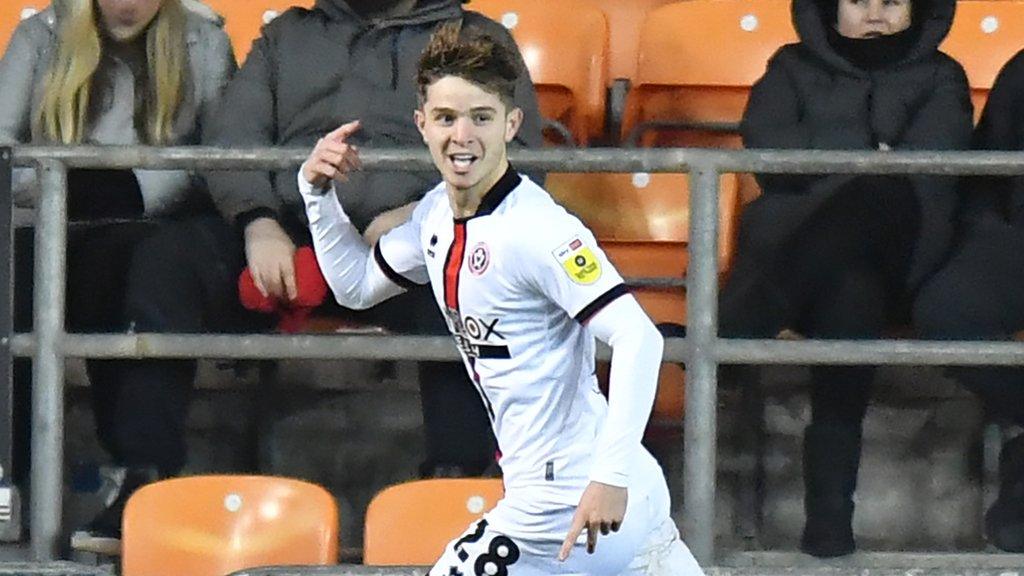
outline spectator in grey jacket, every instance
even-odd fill
[[[211,12],[187,10],[182,0],[62,0],[18,25],[0,63],[0,145],[32,144],[167,145],[199,144],[203,127],[211,122],[220,93],[236,66],[228,39]],[[200,207],[196,175],[180,170],[70,170],[69,175],[69,211],[71,220],[94,220],[88,226],[71,226],[68,245],[68,314],[70,329],[90,332],[127,330],[133,321],[132,307],[145,306],[149,293],[133,279],[133,262],[139,244],[153,233],[158,219],[170,219]],[[114,476],[121,482],[112,504],[73,539],[86,547],[110,548],[119,539],[121,512],[128,495],[136,487],[159,476],[175,474],[183,465],[184,453],[180,414],[185,408],[185,397],[166,377],[163,361],[121,362],[92,360],[87,362],[99,438],[119,468]],[[33,229],[21,228],[16,231],[16,330],[31,331]],[[40,190],[35,170],[19,168],[13,176],[17,204],[32,206]],[[19,432],[14,470],[17,480],[27,477],[28,410],[16,414]],[[27,360],[15,363],[15,395],[23,409],[30,403],[30,372]],[[111,218],[150,216],[151,221],[115,221]]]
[[[265,26],[243,65],[225,92],[223,109],[204,139],[205,144],[226,147],[312,147],[318,138],[350,120],[359,119],[363,128],[353,142],[364,148],[422,147],[421,137],[409,119],[417,107],[415,77],[417,59],[433,31],[442,23],[461,20],[466,29],[478,30],[514,47],[513,39],[502,26],[476,13],[464,11],[459,0],[317,0],[312,9],[292,8]],[[212,172],[207,175],[212,197],[225,219],[210,216],[191,220],[154,238],[154,267],[179,269],[178,283],[167,291],[167,300],[150,307],[150,319],[140,319],[140,325],[153,325],[171,318],[174,330],[187,332],[243,326],[235,280],[246,264],[261,292],[282,302],[294,299],[297,294],[293,258],[297,247],[311,243],[293,169],[280,172]],[[477,475],[494,462],[493,436],[477,392],[458,365],[451,363],[423,363],[420,376],[427,453],[420,472],[427,476]],[[371,221],[385,212],[394,221],[403,219],[403,212],[387,212],[419,199],[432,185],[436,175],[401,171],[355,173],[338,193],[360,231],[375,236]],[[406,333],[446,333],[445,324],[425,289],[360,314],[364,320]],[[541,123],[534,90],[520,58],[525,73],[516,88],[516,103],[527,115],[518,140],[519,145],[541,146]]]

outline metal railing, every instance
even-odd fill
[[[687,362],[684,474],[684,538],[700,562],[708,566],[713,559],[717,372],[718,363],[891,364],[1024,364],[1024,344],[1002,342],[822,341],[725,340],[717,338],[717,195],[721,172],[886,174],[890,173],[1024,175],[1024,153],[924,152],[736,151],[692,149],[552,149],[514,152],[513,161],[517,167],[557,172],[686,172],[690,173],[690,261],[687,279],[688,337],[666,341],[665,359]],[[34,557],[43,561],[57,557],[61,512],[64,359],[68,357],[139,358],[268,358],[458,359],[455,348],[446,336],[428,337],[126,334],[120,335],[69,335],[63,330],[65,297],[67,168],[156,169],[254,170],[295,169],[309,152],[303,149],[228,150],[208,148],[86,147],[24,147],[15,149],[13,162],[20,166],[38,166],[43,187],[36,223],[35,322],[33,334],[15,334],[8,343],[13,355],[34,356],[31,541]],[[430,159],[424,150],[366,150],[362,155],[365,170],[431,170]]]

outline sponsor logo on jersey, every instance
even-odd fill
[[[462,316],[458,310],[447,309],[446,313],[452,333],[458,347],[468,358],[497,359],[507,359],[511,357],[509,349],[504,340],[504,336],[496,329],[500,319],[485,319],[472,316]],[[492,336],[496,341],[492,341]]]
[[[573,282],[583,285],[594,284],[601,276],[602,272],[600,262],[591,250],[582,239],[576,237],[554,250],[553,255]]]
[[[489,249],[485,243],[479,241],[472,249],[469,256],[468,265],[470,272],[476,276],[480,276],[486,272],[490,262]]]

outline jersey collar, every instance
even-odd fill
[[[510,164],[503,175],[487,193],[483,196],[476,212],[473,216],[462,218],[456,218],[456,222],[464,222],[473,218],[490,215],[501,203],[522,181],[522,178]]]

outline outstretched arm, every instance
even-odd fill
[[[300,170],[298,176],[298,185],[304,201],[318,262],[327,282],[339,304],[352,309],[364,309],[403,292],[410,284],[426,282],[422,267],[422,257],[418,243],[418,220],[414,217],[379,240],[371,258],[371,251],[345,212],[337,198],[332,181],[347,179],[348,173],[361,167],[356,147],[345,142],[348,137],[360,127],[358,121],[343,125],[320,140]],[[381,243],[386,243],[389,256],[400,265],[390,264],[384,258]]]

